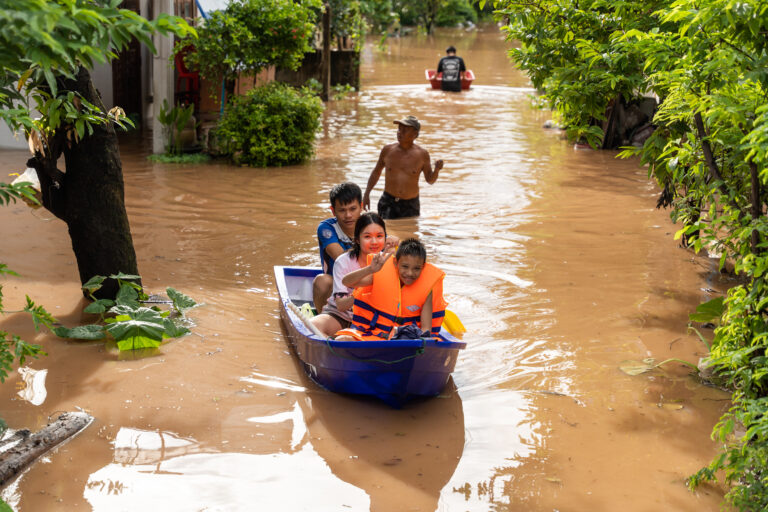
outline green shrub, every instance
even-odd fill
[[[319,119],[323,109],[320,99],[306,92],[300,91],[281,83],[274,82],[264,86],[252,89],[244,95],[233,98],[218,126],[217,135],[221,151],[235,162],[260,167],[289,165],[303,162],[313,155],[315,134],[320,126]]]
[[[477,13],[467,0],[448,0],[440,6],[435,19],[436,26],[456,26],[464,22],[468,21],[473,23],[477,23]]]

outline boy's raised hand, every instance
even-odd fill
[[[388,259],[392,256],[392,252],[382,252],[375,254],[372,258],[369,266],[372,272],[378,272],[384,265]]]

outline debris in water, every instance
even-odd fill
[[[47,395],[47,391],[45,387],[45,381],[48,369],[39,370],[35,370],[28,367],[19,367],[18,372],[23,381],[22,386],[18,394],[21,398],[36,406],[41,405],[45,400]]]

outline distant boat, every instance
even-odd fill
[[[441,89],[442,73],[438,74],[435,70],[431,70],[427,69],[429,70],[425,70],[425,77],[430,83],[433,89]],[[461,79],[461,89],[466,90],[470,89],[471,84],[474,79],[475,81],[475,76],[471,69],[465,72],[465,77]]]
[[[280,300],[280,314],[292,346],[309,377],[319,385],[333,392],[369,395],[377,397],[393,407],[400,407],[413,396],[435,396],[441,393],[455,367],[459,351],[466,347],[466,343],[459,341],[443,328],[441,332],[441,339],[407,339],[372,341],[341,341],[327,339],[313,331],[313,327],[301,311],[301,307],[312,302],[312,281],[321,272],[321,268],[274,266],[275,278]]]

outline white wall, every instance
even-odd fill
[[[110,109],[113,105],[112,72],[111,64],[100,64],[93,70],[91,74],[94,85],[101,94],[106,110]],[[23,149],[29,147],[22,131],[15,136],[4,122],[0,122],[0,148],[13,149]]]
[[[28,146],[23,134],[19,134],[17,138],[14,138],[14,135],[4,122],[0,122],[0,148],[23,149],[28,147]]]
[[[106,110],[109,111],[114,105],[112,67],[112,63],[106,63],[104,64],[97,64],[91,72],[91,78],[94,85],[98,92],[100,93],[102,101]]]

